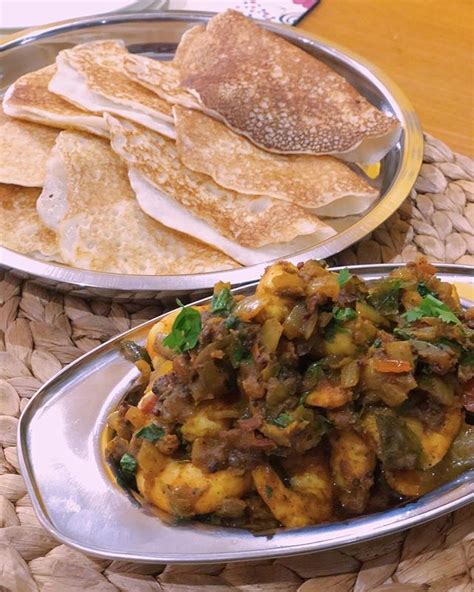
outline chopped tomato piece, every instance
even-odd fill
[[[374,361],[374,368],[377,372],[386,373],[403,373],[408,372],[412,370],[412,364],[409,362],[404,360],[386,359],[382,359]]]

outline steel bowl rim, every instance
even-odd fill
[[[168,311],[112,338],[76,359],[43,384],[30,400],[19,420],[17,431],[17,443],[20,472],[24,480],[36,514],[42,526],[53,536],[62,542],[80,551],[97,557],[148,563],[200,563],[227,562],[279,557],[316,552],[337,548],[363,541],[374,540],[426,522],[474,502],[474,469],[465,472],[413,502],[409,502],[400,507],[350,520],[293,530],[287,530],[277,534],[282,539],[280,547],[268,551],[263,548],[256,551],[240,551],[216,553],[209,557],[209,553],[195,554],[189,559],[184,559],[182,554],[176,557],[171,555],[135,554],[123,552],[107,552],[76,541],[58,531],[49,518],[36,492],[36,480],[30,472],[27,457],[25,437],[28,425],[28,409],[41,394],[48,391],[61,376],[79,367],[88,357],[115,347],[117,342],[132,333],[138,332],[172,312]],[[349,270],[370,279],[399,268],[400,264],[349,265]],[[314,540],[309,543],[298,539],[299,534],[303,540],[304,534],[322,528],[342,529],[342,533],[336,541]],[[455,264],[435,264],[436,272],[471,277],[474,266]],[[344,524],[357,522],[357,526],[370,528],[371,533],[362,535],[355,533],[344,539]],[[234,293],[246,293],[256,286],[258,281],[251,284],[233,289]],[[208,303],[212,298],[206,297],[190,304]],[[445,497],[447,501],[436,504],[436,499]],[[400,514],[405,514],[402,522],[397,519]],[[329,268],[335,272],[343,266]],[[387,517],[391,519],[388,523],[383,524]],[[435,503],[429,506],[433,498]]]
[[[377,87],[385,97],[401,123],[404,134],[404,143],[398,168],[382,199],[361,219],[333,237],[314,246],[285,258],[292,262],[310,258],[322,259],[339,252],[363,238],[394,213],[407,197],[417,178],[423,159],[423,135],[418,118],[410,102],[398,85],[379,69],[355,53],[322,37],[285,25],[259,21],[267,28],[276,33],[282,33],[291,41],[306,42],[339,59]],[[140,292],[178,290],[192,290],[210,288],[219,280],[228,281],[234,285],[255,281],[271,261],[226,271],[176,275],[138,275],[101,272],[84,270],[57,263],[41,261],[0,246],[0,264],[8,268],[46,280],[51,280],[65,284],[96,289]],[[128,13],[73,19],[21,32],[10,36],[0,44],[0,56],[4,52],[40,39],[53,37],[62,33],[100,26],[153,21],[205,22],[215,13],[183,11]]]

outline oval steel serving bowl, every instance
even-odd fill
[[[419,123],[413,108],[399,88],[377,69],[351,52],[325,40],[286,26],[263,22],[262,25],[322,60],[345,77],[366,97],[381,110],[398,118],[402,126],[401,139],[382,161],[380,174],[377,182],[381,190],[381,196],[370,210],[360,216],[348,217],[337,221],[338,235],[288,258],[295,262],[311,258],[322,259],[337,253],[367,235],[389,217],[400,205],[409,193],[416,179],[422,161],[423,139]],[[0,43],[0,95],[22,74],[52,63],[60,50],[83,42],[107,38],[123,38],[130,51],[164,59],[171,58],[184,31],[197,23],[206,22],[211,15],[204,13],[167,12],[161,13],[116,15],[76,20],[18,34]],[[0,262],[4,267],[41,279],[57,288],[72,291],[79,286],[81,294],[118,297],[132,294],[136,297],[150,297],[154,294],[169,291],[209,289],[219,280],[238,285],[254,281],[261,275],[266,263],[225,272],[168,276],[145,276],[92,272],[34,259],[0,247]]]
[[[33,506],[42,525],[59,540],[89,554],[105,557],[153,563],[214,562],[253,559],[319,551],[386,535],[421,523],[474,501],[474,469],[417,500],[387,511],[335,523],[279,532],[272,537],[252,535],[249,531],[214,527],[195,522],[171,526],[132,502],[128,495],[111,481],[103,457],[101,438],[109,412],[120,402],[140,374],[133,364],[125,360],[119,350],[119,344],[124,337],[143,343],[155,319],[115,338],[82,357],[59,373],[40,389],[25,410],[19,421],[18,446],[20,466]],[[463,303],[467,306],[474,304],[474,293],[469,293],[473,268],[456,265],[438,266],[438,276],[447,281],[461,283],[467,293]],[[381,277],[397,265],[355,266],[352,271],[368,280]],[[246,294],[253,292],[254,284],[235,291]]]

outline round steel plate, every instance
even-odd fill
[[[363,238],[388,218],[400,205],[408,195],[416,179],[422,162],[423,138],[420,126],[413,108],[399,88],[376,68],[351,52],[323,39],[286,26],[263,22],[262,26],[280,35],[327,64],[346,78],[360,93],[381,110],[398,118],[402,127],[401,139],[383,159],[379,176],[376,181],[381,193],[379,198],[370,209],[361,215],[334,220],[337,235],[306,250],[294,254],[289,260],[296,262],[311,258],[324,259],[340,251]],[[212,15],[204,13],[167,12],[163,13],[123,14],[74,20],[44,28],[26,31],[6,39],[0,45],[0,96],[19,76],[54,62],[57,53],[61,50],[83,42],[109,38],[123,39],[131,52],[163,59],[171,59],[182,34],[197,23],[205,23]],[[119,297],[133,293],[134,297],[148,297],[170,291],[186,291],[210,288],[219,280],[239,285],[256,280],[268,263],[215,273],[167,276],[145,276],[92,272],[34,259],[0,247],[0,264],[4,267],[42,280],[58,289],[73,291],[79,286],[83,293]]]

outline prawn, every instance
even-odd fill
[[[363,512],[368,501],[370,489],[373,484],[373,473],[376,463],[376,455],[360,435],[352,429],[346,429],[331,435],[330,440],[331,449],[330,464],[336,487],[336,492],[341,506],[351,513],[358,514]]]
[[[418,497],[428,491],[426,473],[418,470],[385,470],[384,473],[385,478],[388,484],[393,490],[402,495],[409,497],[414,496]]]
[[[334,409],[342,406],[352,400],[352,391],[339,385],[334,385],[329,382],[329,380],[323,378],[311,392],[305,397],[305,405],[316,407],[320,407],[328,409]]]
[[[232,420],[239,417],[239,410],[220,401],[214,401],[201,403],[190,418],[185,421],[181,428],[181,432],[185,440],[189,442],[193,442],[198,438],[217,436],[222,431],[230,429]]]
[[[441,426],[433,429],[425,425],[419,420],[413,417],[401,416],[406,426],[415,434],[419,441],[422,452],[419,469],[424,470],[432,468],[444,458],[461,427],[463,414],[461,409],[452,407],[446,409]],[[381,438],[378,430],[375,413],[369,412],[362,419],[363,428],[366,436],[379,457],[383,461],[382,447]]]
[[[250,474],[234,468],[230,468],[212,473],[205,473],[189,461],[175,461],[155,451],[153,462],[154,471],[146,471],[147,467],[140,464],[136,476],[137,487],[142,496],[161,510],[175,516],[187,517],[219,511],[226,500],[243,497],[250,488],[252,483]]]
[[[446,411],[442,425],[436,429],[432,429],[424,425],[420,420],[410,417],[405,418],[406,425],[411,429],[420,440],[423,456],[421,469],[425,470],[433,467],[443,459],[459,431],[461,426],[463,414],[461,408],[450,407]]]
[[[315,453],[284,463],[289,475],[289,488],[285,485],[275,471],[268,465],[262,465],[255,468],[252,473],[254,484],[261,497],[277,520],[287,528],[296,528],[326,521],[332,516],[332,484],[329,469],[323,456]]]

